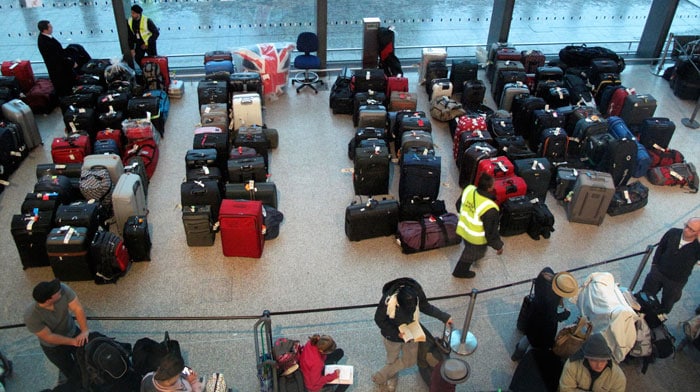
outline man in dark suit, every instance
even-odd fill
[[[71,94],[71,89],[74,83],[75,78],[74,69],[77,66],[75,62],[67,56],[60,42],[53,37],[53,27],[48,20],[42,20],[38,22],[38,29],[41,32],[38,37],[38,47],[48,71],[49,77],[58,96],[63,96]]]

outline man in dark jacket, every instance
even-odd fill
[[[669,313],[674,305],[682,297],[682,291],[692,272],[693,268],[700,258],[700,217],[693,217],[686,222],[683,229],[672,228],[665,233],[658,246],[653,259],[651,269],[645,280],[642,291],[651,295],[655,295],[662,290],[661,307],[663,313]]]
[[[49,77],[58,96],[63,96],[71,94],[71,90],[75,80],[74,68],[78,65],[74,61],[67,56],[60,42],[52,36],[53,27],[48,20],[40,20],[37,25],[40,32],[37,42],[38,47],[48,71]]]
[[[422,331],[419,323],[419,313],[423,313],[452,325],[451,316],[429,303],[425,294],[419,283],[411,278],[400,278],[384,284],[382,291],[383,295],[380,301],[375,314],[375,322],[379,327],[382,334],[387,355],[386,365],[372,376],[372,381],[379,385],[386,385],[388,390],[393,392],[396,388],[398,371],[414,366],[417,362],[418,342],[425,340],[425,335],[410,339],[405,328],[413,323]]]
[[[138,5],[131,6],[131,16],[128,20],[128,44],[131,49],[131,54],[137,64],[141,65],[141,60],[146,54],[149,56],[157,56],[157,50],[156,41],[159,36],[159,30],[151,19],[143,15],[143,9]]]

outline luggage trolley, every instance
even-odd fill
[[[256,364],[257,372],[260,383],[260,392],[273,392],[278,391],[278,385],[276,363],[272,354],[272,338],[270,312],[266,309],[262,315],[254,325],[253,332],[255,344],[256,358]]]

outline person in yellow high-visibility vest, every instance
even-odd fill
[[[499,206],[493,201],[494,178],[487,174],[481,174],[477,186],[469,185],[465,188],[461,196],[459,221],[456,232],[464,241],[465,246],[452,275],[458,278],[471,278],[475,277],[475,272],[470,270],[473,263],[484,257],[488,246],[493,247],[498,255],[502,254],[504,245],[499,234]]]
[[[157,50],[156,41],[159,36],[159,30],[153,21],[149,18],[143,15],[143,10],[141,6],[134,4],[131,8],[131,16],[128,21],[128,44],[131,50],[131,55],[134,59],[136,63],[140,65],[142,59],[145,55],[152,56],[157,56]]]

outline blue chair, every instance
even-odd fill
[[[296,74],[292,80],[292,85],[299,84],[296,90],[298,92],[305,87],[309,87],[318,93],[315,84],[324,84],[316,72],[310,71],[312,69],[319,69],[321,64],[318,56],[310,54],[318,50],[318,38],[316,34],[312,32],[303,32],[298,35],[296,46],[297,50],[305,54],[297,56],[294,60],[294,67],[303,71]]]

